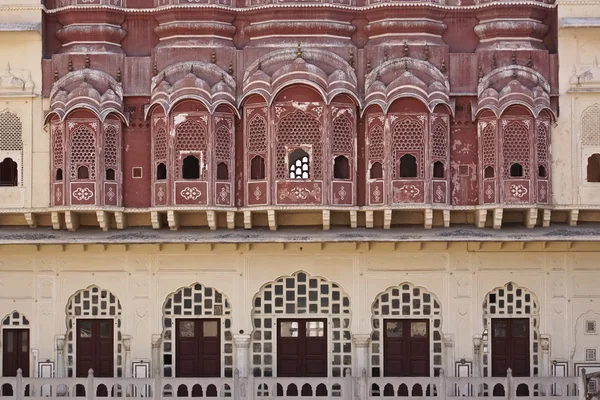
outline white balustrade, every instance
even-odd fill
[[[425,400],[429,398],[476,400],[586,400],[586,377],[513,377],[509,369],[506,377],[446,377],[442,370],[439,377],[368,377],[364,368],[360,377],[352,377],[347,370],[344,377],[288,377],[254,377],[251,370],[248,377],[241,377],[237,369],[232,378],[184,378],[162,377],[157,374],[152,378],[110,378],[94,377],[91,369],[87,378],[24,378],[19,370],[16,377],[0,377],[0,400],[50,400],[66,397],[79,397],[86,400],[116,399],[121,398],[159,400],[171,398],[175,400],[182,398],[203,397],[232,400],[288,400],[302,397],[306,398],[352,400],[374,400],[387,397],[404,397],[411,399]]]

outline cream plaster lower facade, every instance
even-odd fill
[[[1,136],[0,141],[0,161],[10,156],[18,165],[18,185],[14,187],[0,187],[0,208],[5,209],[43,207],[47,207],[49,203],[49,142],[48,133],[44,131],[43,120],[41,62],[42,49],[41,28],[42,7],[39,1],[26,0],[17,2],[5,1],[0,2],[0,72],[0,127]]]
[[[223,352],[222,357],[230,357],[233,368],[244,367],[236,354],[236,341],[248,334],[253,338],[256,328],[251,317],[255,297],[262,287],[282,277],[289,277],[300,271],[338,285],[348,295],[351,322],[349,328],[353,344],[347,355],[355,376],[360,376],[359,370],[374,368],[373,353],[378,351],[369,345],[365,354],[361,349],[373,332],[372,318],[375,299],[386,290],[404,283],[428,292],[439,300],[441,308],[441,366],[449,377],[456,374],[457,365],[466,365],[473,376],[483,376],[486,358],[493,349],[485,342],[484,305],[487,294],[510,283],[530,294],[540,308],[525,317],[539,320],[539,338],[531,338],[532,357],[537,354],[540,377],[554,374],[553,362],[570,376],[577,374],[576,368],[587,362],[590,373],[600,361],[600,273],[597,267],[597,244],[576,243],[569,251],[566,244],[520,244],[432,243],[395,245],[391,243],[329,243],[325,244],[254,244],[250,245],[218,244],[111,245],[3,246],[0,267],[0,317],[9,316],[15,310],[27,318],[31,332],[31,376],[37,376],[34,361],[53,361],[57,376],[67,375],[70,338],[62,339],[67,332],[67,305],[76,293],[94,285],[113,294],[120,304],[123,375],[132,376],[131,362],[150,361],[153,371],[162,360],[163,307],[168,296],[181,289],[197,283],[220,292],[229,301],[231,327],[223,325],[222,335],[229,330],[233,337],[234,346]],[[328,344],[328,356],[331,363],[336,352],[333,339]],[[328,314],[313,313],[309,315],[328,318],[330,326],[335,314],[330,310]],[[261,367],[254,360],[252,340],[249,357],[251,367]],[[473,345],[483,338],[479,356]],[[295,316],[283,313],[274,318]],[[225,342],[232,343],[232,338],[223,337]]]
[[[600,1],[558,0],[559,34],[559,81],[560,93],[559,102],[560,116],[552,137],[552,153],[554,177],[553,186],[555,203],[560,205],[575,204],[597,206],[600,201],[600,182],[587,183],[587,158],[593,154],[600,152],[600,54]]]

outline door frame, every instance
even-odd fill
[[[219,320],[219,338],[221,358],[220,361],[220,376],[225,378],[224,369],[224,333],[226,329],[224,325],[224,317],[231,317],[228,315],[203,315],[199,316],[191,315],[173,315],[171,318],[173,322],[171,328],[172,342],[172,354],[175,358],[177,354],[177,325],[179,320],[188,320],[193,319],[204,320]],[[161,377],[164,377],[164,370],[162,344],[161,346],[160,361]],[[172,365],[172,377],[175,378],[177,373],[177,360],[173,360]],[[164,328],[161,334],[161,340],[164,334]],[[231,356],[235,356],[233,352]]]
[[[488,363],[488,376],[491,377],[492,375],[493,358],[494,354],[493,345],[492,335],[493,319],[527,319],[529,322],[529,336],[528,340],[529,354],[529,376],[532,377],[533,375],[532,371],[534,367],[533,360],[533,349],[534,337],[533,316],[529,314],[525,315],[517,314],[519,315],[494,315],[488,317],[488,327],[486,328],[488,332],[487,339],[489,359]],[[539,331],[538,336],[539,338]]]
[[[281,316],[275,315],[273,324],[274,330],[273,365],[272,363],[273,372],[273,376],[277,378],[278,364],[278,349],[279,327],[279,321],[286,321],[290,322],[297,321],[316,321],[321,320],[325,321],[326,341],[327,349],[326,353],[327,371],[327,377],[330,377],[331,368],[330,367],[332,360],[332,346],[330,345],[332,336],[331,333],[331,323],[330,316],[325,316],[317,314],[313,315],[288,315],[282,314]],[[342,368],[343,372],[347,368]]]
[[[35,372],[34,364],[32,342],[32,331],[30,325],[2,325],[0,328],[0,378],[3,374],[4,345],[3,341],[4,329],[9,329],[28,330],[29,346],[28,356],[29,366],[29,377],[34,377],[34,370]]]
[[[384,360],[385,354],[384,344],[385,338],[385,321],[392,320],[414,320],[427,321],[428,325],[429,343],[429,376],[434,378],[434,363],[433,356],[434,358],[433,345],[433,320],[432,316],[422,315],[413,315],[395,316],[390,315],[386,316],[379,316],[380,329],[381,335],[380,339],[381,353],[382,360],[380,366],[381,364],[380,376],[385,377],[385,364]],[[369,355],[369,373],[370,375],[373,367],[370,356]],[[444,366],[445,359],[444,352],[442,352],[442,369]],[[441,339],[443,346],[443,335]]]
[[[72,331],[72,341],[65,341],[66,343],[72,343],[73,347],[73,377],[76,377],[77,365],[77,341],[78,333],[77,328],[79,320],[113,320],[113,350],[114,354],[113,361],[113,377],[117,377],[117,372],[118,366],[117,362],[118,356],[122,356],[122,353],[118,353],[118,345],[123,342],[118,340],[118,333],[121,332],[121,338],[123,338],[122,329],[118,327],[118,320],[120,317],[109,315],[88,316],[82,315],[84,316],[73,316],[71,320],[72,324],[71,333]],[[125,378],[126,365],[123,363],[122,370],[122,374]],[[123,362],[127,361],[123,356]],[[67,361],[65,356],[65,358],[65,364]],[[66,368],[65,372],[69,370]]]
[[[428,325],[427,327],[429,356],[428,365],[429,373],[429,377],[433,377],[435,376],[434,372],[433,359],[434,354],[432,350],[433,349],[432,318],[425,316],[414,316],[388,316],[380,319],[381,329],[381,335],[380,342],[382,347],[381,352],[382,356],[380,376],[385,378],[385,325],[386,321],[402,320],[403,321],[409,320],[414,321],[426,321]],[[371,357],[369,357],[369,364],[371,361]]]

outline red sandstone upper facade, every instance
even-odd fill
[[[309,207],[334,209],[354,206],[405,208],[489,205],[535,207],[551,203],[550,130],[557,113],[556,8],[543,2],[447,2],[441,1],[401,2],[337,0],[329,2],[197,0],[47,0],[44,30],[43,93],[51,100],[46,119],[51,131],[51,201],[53,206],[180,207],[234,208]]]

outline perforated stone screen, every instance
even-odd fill
[[[493,122],[485,122],[484,125],[482,134],[483,146],[483,159],[484,169],[489,166],[495,167],[496,163],[496,124]]]
[[[104,128],[104,162],[106,168],[111,168],[116,169],[118,165],[119,158],[118,153],[120,147],[119,144],[119,129],[117,125],[112,123],[110,124],[106,124]]]
[[[223,377],[233,377],[233,337],[231,329],[231,305],[227,297],[213,288],[205,286],[199,283],[195,283],[187,287],[181,288],[167,296],[163,306],[163,312],[162,323],[163,327],[162,338],[162,355],[163,373],[165,377],[177,377],[175,364],[176,344],[175,340],[176,318],[220,318],[222,323],[221,336],[221,372]]]
[[[25,317],[26,316],[15,310],[5,316],[0,324],[0,328],[7,328],[19,326],[29,326],[29,320]]]
[[[52,155],[54,166],[54,171],[62,167],[64,173],[64,160],[63,129],[62,124],[53,124],[51,129],[52,135]]]
[[[354,147],[354,131],[353,124],[346,116],[342,115],[335,118],[332,123],[332,150],[334,155],[345,154],[352,154]]]
[[[369,137],[369,143],[368,148],[369,160],[374,161],[383,161],[384,157],[384,134],[383,129],[380,125],[376,125],[370,130]]]
[[[199,121],[192,118],[189,118],[176,127],[175,151],[176,151],[175,161],[176,177],[181,180],[182,174],[180,163],[180,157],[181,152],[190,152],[203,154],[204,159],[204,163],[206,163],[207,145],[207,130],[204,124]],[[206,179],[206,168],[201,168],[200,175],[201,179]]]
[[[87,125],[80,124],[71,131],[70,150],[70,169],[71,179],[77,180],[77,171],[80,166],[87,166],[89,173],[89,179],[94,180],[96,176],[96,139],[94,133]]]
[[[582,137],[581,141],[583,146],[600,146],[600,104],[594,104],[583,111],[581,119],[581,133]]]
[[[396,159],[394,160],[392,173],[395,178],[399,178],[398,161],[401,155],[408,153],[414,155],[417,159],[418,170],[417,175],[418,178],[423,178],[424,164],[424,116],[404,116],[394,123],[392,130],[392,143]],[[389,117],[393,122],[399,116],[393,115]]]
[[[447,127],[441,123],[436,123],[433,127],[432,131],[431,140],[431,145],[432,157],[435,159],[439,159],[445,162],[448,152],[448,134]]]
[[[531,326],[530,332],[531,376],[539,376],[539,342],[540,338],[539,327],[539,304],[536,296],[526,288],[520,287],[512,282],[510,282],[501,287],[498,287],[488,293],[485,298],[483,305],[483,320],[484,328],[491,333],[491,320],[495,317],[500,317],[504,318],[513,317],[521,318],[526,317],[530,318]],[[483,362],[484,376],[490,376],[491,372],[491,355],[483,354]],[[492,354],[494,349],[490,346]]]
[[[321,124],[318,120],[309,114],[299,110],[284,116],[279,122],[276,135],[277,145],[277,154],[276,163],[277,179],[286,179],[286,145],[312,145],[312,151],[311,158],[312,164],[310,177],[317,180],[322,179],[322,147],[323,145]]]
[[[431,354],[430,363],[432,376],[438,376],[439,371],[442,367],[442,341],[443,337],[442,330],[441,304],[436,295],[421,287],[415,286],[411,283],[406,282],[397,286],[391,287],[378,295],[372,305],[371,357],[370,361],[372,377],[382,377],[385,373],[383,364],[384,354],[383,332],[385,319],[430,319],[430,348]]]
[[[267,137],[266,128],[267,124],[265,118],[261,115],[255,115],[251,120],[248,126],[248,135],[247,139],[248,153],[253,155],[258,154],[262,154],[266,153],[267,149]]]
[[[321,277],[312,276],[305,272],[300,271],[289,276],[281,277],[272,282],[265,284],[255,296],[253,300],[252,319],[253,328],[252,337],[252,365],[255,376],[275,376],[277,369],[276,338],[277,318],[309,317],[314,318],[323,318],[328,320],[329,356],[328,362],[329,368],[329,376],[338,377],[343,376],[343,371],[352,367],[352,346],[350,326],[351,319],[350,312],[350,299],[340,286]]]
[[[531,144],[529,130],[530,121],[511,121],[503,120],[502,126],[503,134],[503,148],[504,170],[505,176],[510,176],[511,169],[511,165],[518,162],[522,167],[523,173],[523,177],[530,177],[530,157]]]
[[[76,319],[107,319],[111,318],[115,320],[115,330],[114,357],[116,377],[122,377],[124,369],[123,360],[122,329],[122,310],[120,302],[117,297],[108,290],[102,289],[97,286],[92,286],[78,291],[69,298],[66,309],[66,322],[67,328],[66,339],[67,377],[74,377],[76,368],[76,345],[75,341],[76,333]]]
[[[18,185],[22,186],[23,178],[23,152],[22,129],[22,123],[17,114],[7,110],[5,110],[0,113],[0,151],[17,151],[20,155],[20,159],[16,160],[12,160],[18,163],[19,174]]]

